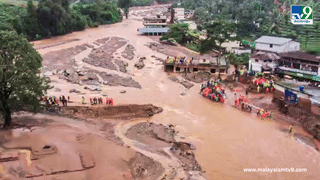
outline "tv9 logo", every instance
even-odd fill
[[[299,25],[312,25],[313,23],[312,10],[312,6],[291,6],[291,20],[292,24]]]

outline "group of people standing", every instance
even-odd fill
[[[186,59],[186,57],[174,57],[173,62],[174,63],[176,64],[178,62],[180,64],[192,64],[193,58],[192,56],[192,59]],[[169,60],[169,57],[167,57],[167,61],[166,62],[170,61]]]
[[[47,97],[46,95],[43,99],[43,101],[46,102],[46,105],[59,105],[59,102],[62,102],[63,106],[67,106],[67,104],[70,100],[70,99],[69,95],[66,99],[65,96],[61,95],[63,96],[61,96],[58,98],[55,96]]]
[[[93,97],[95,98],[90,98],[90,104],[92,105],[103,104],[103,98],[101,97],[96,98],[98,97]],[[113,105],[113,98],[108,98],[107,96],[106,100],[106,104],[109,105]],[[81,104],[84,104],[84,97],[81,98],[83,99],[82,101],[83,103]]]

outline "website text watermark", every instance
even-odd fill
[[[295,168],[291,167],[293,168],[244,168],[243,171],[246,172],[265,172],[269,173],[278,172],[307,172],[307,168]]]

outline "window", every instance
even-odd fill
[[[258,59],[255,59],[255,62],[258,62]]]
[[[196,72],[198,71],[198,68],[193,68],[193,71]]]
[[[269,62],[272,62],[272,60],[269,60]]]
[[[180,72],[180,67],[176,67],[176,71]]]
[[[264,60],[264,62],[267,62],[267,60]]]
[[[211,69],[211,73],[215,73],[216,71],[216,69]]]
[[[316,66],[311,66],[311,70],[314,72],[318,72],[318,67]]]
[[[270,48],[274,47],[273,46],[273,44],[270,44]]]

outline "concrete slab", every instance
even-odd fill
[[[81,161],[82,166],[84,169],[93,168],[95,166],[95,162],[94,157],[90,152],[86,151],[83,151],[79,153],[79,154]]]

